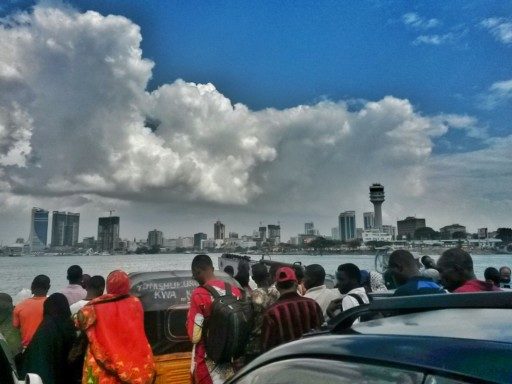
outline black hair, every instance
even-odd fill
[[[309,281],[309,285],[312,287],[315,287],[323,285],[325,281],[325,274],[326,276],[325,270],[321,265],[317,264],[312,264],[305,267],[305,275]]]
[[[91,289],[97,292],[103,292],[105,289],[105,280],[102,276],[98,275],[95,275],[90,278],[88,282],[88,289]]]
[[[277,270],[281,267],[279,264],[273,263],[270,266],[269,270],[269,274],[272,282],[273,282],[276,280],[276,276]]]
[[[37,290],[48,291],[50,287],[50,279],[48,276],[44,275],[39,275],[34,278],[34,279],[31,285],[31,287],[32,291]]]
[[[48,316],[69,319],[71,315],[69,303],[66,297],[61,293],[54,293],[48,297],[44,302],[43,307],[43,313],[45,317]]]
[[[248,287],[249,285],[250,275],[249,271],[250,267],[249,263],[245,262],[240,262],[238,267],[238,271],[237,273],[234,277],[239,283],[242,287]]]
[[[252,277],[254,281],[258,284],[265,282],[268,282],[269,278],[269,273],[267,267],[264,263],[257,263],[252,266]]]
[[[500,273],[496,268],[492,267],[487,267],[484,272],[484,276],[485,280],[492,280],[495,285],[499,285],[500,281]]]
[[[295,272],[296,277],[298,281],[299,282],[301,282],[303,280],[304,276],[304,269],[302,265],[298,264],[293,264],[293,266],[292,266]]]
[[[213,263],[211,259],[208,255],[204,254],[199,254],[194,257],[191,267],[193,269],[206,270],[209,268],[213,268]]]
[[[292,280],[288,280],[290,281],[278,282],[276,283],[276,287],[280,290],[285,290],[290,289],[293,287],[296,282]]]
[[[67,273],[67,278],[70,283],[80,283],[83,275],[83,271],[81,267],[77,265],[73,265],[68,268]]]
[[[234,274],[234,268],[230,265],[229,265],[224,268],[224,272],[230,275],[231,276],[235,275]]]
[[[473,261],[469,253],[460,248],[456,247],[457,248],[452,248],[447,250],[443,252],[441,258],[443,262],[449,265],[457,265],[463,269],[469,271],[473,272]]]
[[[356,282],[360,285],[361,278],[361,274],[360,270],[355,264],[351,263],[346,263],[344,264],[343,264],[338,267],[338,271],[343,272],[352,280],[358,281]]]

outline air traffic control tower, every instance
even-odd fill
[[[373,183],[370,187],[370,201],[374,206],[374,210],[375,221],[374,223],[375,227],[382,231],[382,212],[381,208],[382,204],[385,200],[384,190],[384,186],[378,183]]]

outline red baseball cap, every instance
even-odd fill
[[[277,270],[276,275],[276,281],[277,283],[282,282],[292,281],[297,282],[297,280],[295,272],[292,268],[288,267],[282,267]]]

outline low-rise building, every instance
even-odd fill
[[[374,241],[384,242],[388,242],[392,241],[391,235],[388,234],[376,228],[377,229],[372,229],[364,231],[363,230],[362,237],[364,243]]]

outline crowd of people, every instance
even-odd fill
[[[232,377],[235,371],[269,349],[300,338],[306,333],[317,329],[344,311],[369,302],[369,292],[385,292],[392,287],[394,296],[494,291],[510,287],[511,269],[505,265],[498,269],[490,267],[485,270],[485,280],[478,280],[474,274],[472,257],[461,248],[453,248],[444,252],[436,262],[427,255],[418,260],[407,250],[397,250],[391,253],[385,274],[362,270],[353,263],[340,264],[335,272],[336,284],[334,288],[326,287],[326,270],[320,265],[270,267],[262,263],[251,265],[241,262],[236,273],[231,266],[225,270],[236,282],[216,275],[209,255],[196,255],[191,264],[192,277],[200,284],[191,294],[186,326],[188,335],[193,346],[191,367],[192,381],[197,384],[220,384]],[[67,270],[68,286],[61,291],[48,296],[50,281],[49,276],[39,275],[33,279],[31,287],[32,296],[13,306],[12,297],[0,292],[0,332],[16,363],[19,374],[38,373],[45,384],[74,384],[153,383],[156,375],[153,355],[144,330],[144,314],[141,302],[130,294],[130,282],[127,274],[119,269],[106,276],[87,276],[77,264]]]
[[[252,279],[257,286],[252,289],[246,265],[235,274],[231,266],[226,267],[225,272],[239,282],[242,289],[233,289],[234,294],[241,299],[247,298],[252,304],[251,330],[243,356],[235,356],[231,361],[217,362],[208,355],[208,319],[215,315],[212,311],[216,300],[203,288],[207,285],[213,286],[221,296],[226,294],[224,281],[215,276],[212,260],[206,255],[197,255],[192,264],[192,272],[200,286],[193,291],[188,318],[188,334],[194,346],[192,370],[194,384],[219,384],[230,378],[238,367],[249,362],[260,354],[274,347],[300,338],[307,332],[318,329],[340,313],[354,307],[369,303],[369,292],[385,292],[392,287],[394,296],[402,296],[490,291],[498,291],[502,288],[510,288],[510,268],[503,266],[493,274],[494,280],[490,279],[486,269],[485,280],[478,280],[475,275],[471,256],[461,248],[453,248],[444,252],[437,262],[427,255],[417,259],[408,250],[396,250],[390,254],[386,272],[382,276],[379,272],[362,270],[352,263],[341,264],[336,270],[336,288],[326,288],[326,271],[320,264],[312,264],[304,268],[297,266],[268,270],[263,263],[252,265]]]
[[[31,285],[32,296],[20,302],[14,308],[12,299],[8,294],[0,293],[1,326],[0,331],[14,359],[20,378],[29,373],[39,374],[44,384],[71,384],[78,383],[89,384],[152,383],[155,376],[155,368],[152,352],[144,330],[144,313],[140,301],[129,294],[130,282],[127,274],[119,270],[111,272],[106,280],[101,276],[92,276],[84,275],[80,266],[74,265],[68,268],[67,277],[69,284],[62,291],[48,295],[50,287],[50,278],[45,275],[39,275],[34,278]]]

